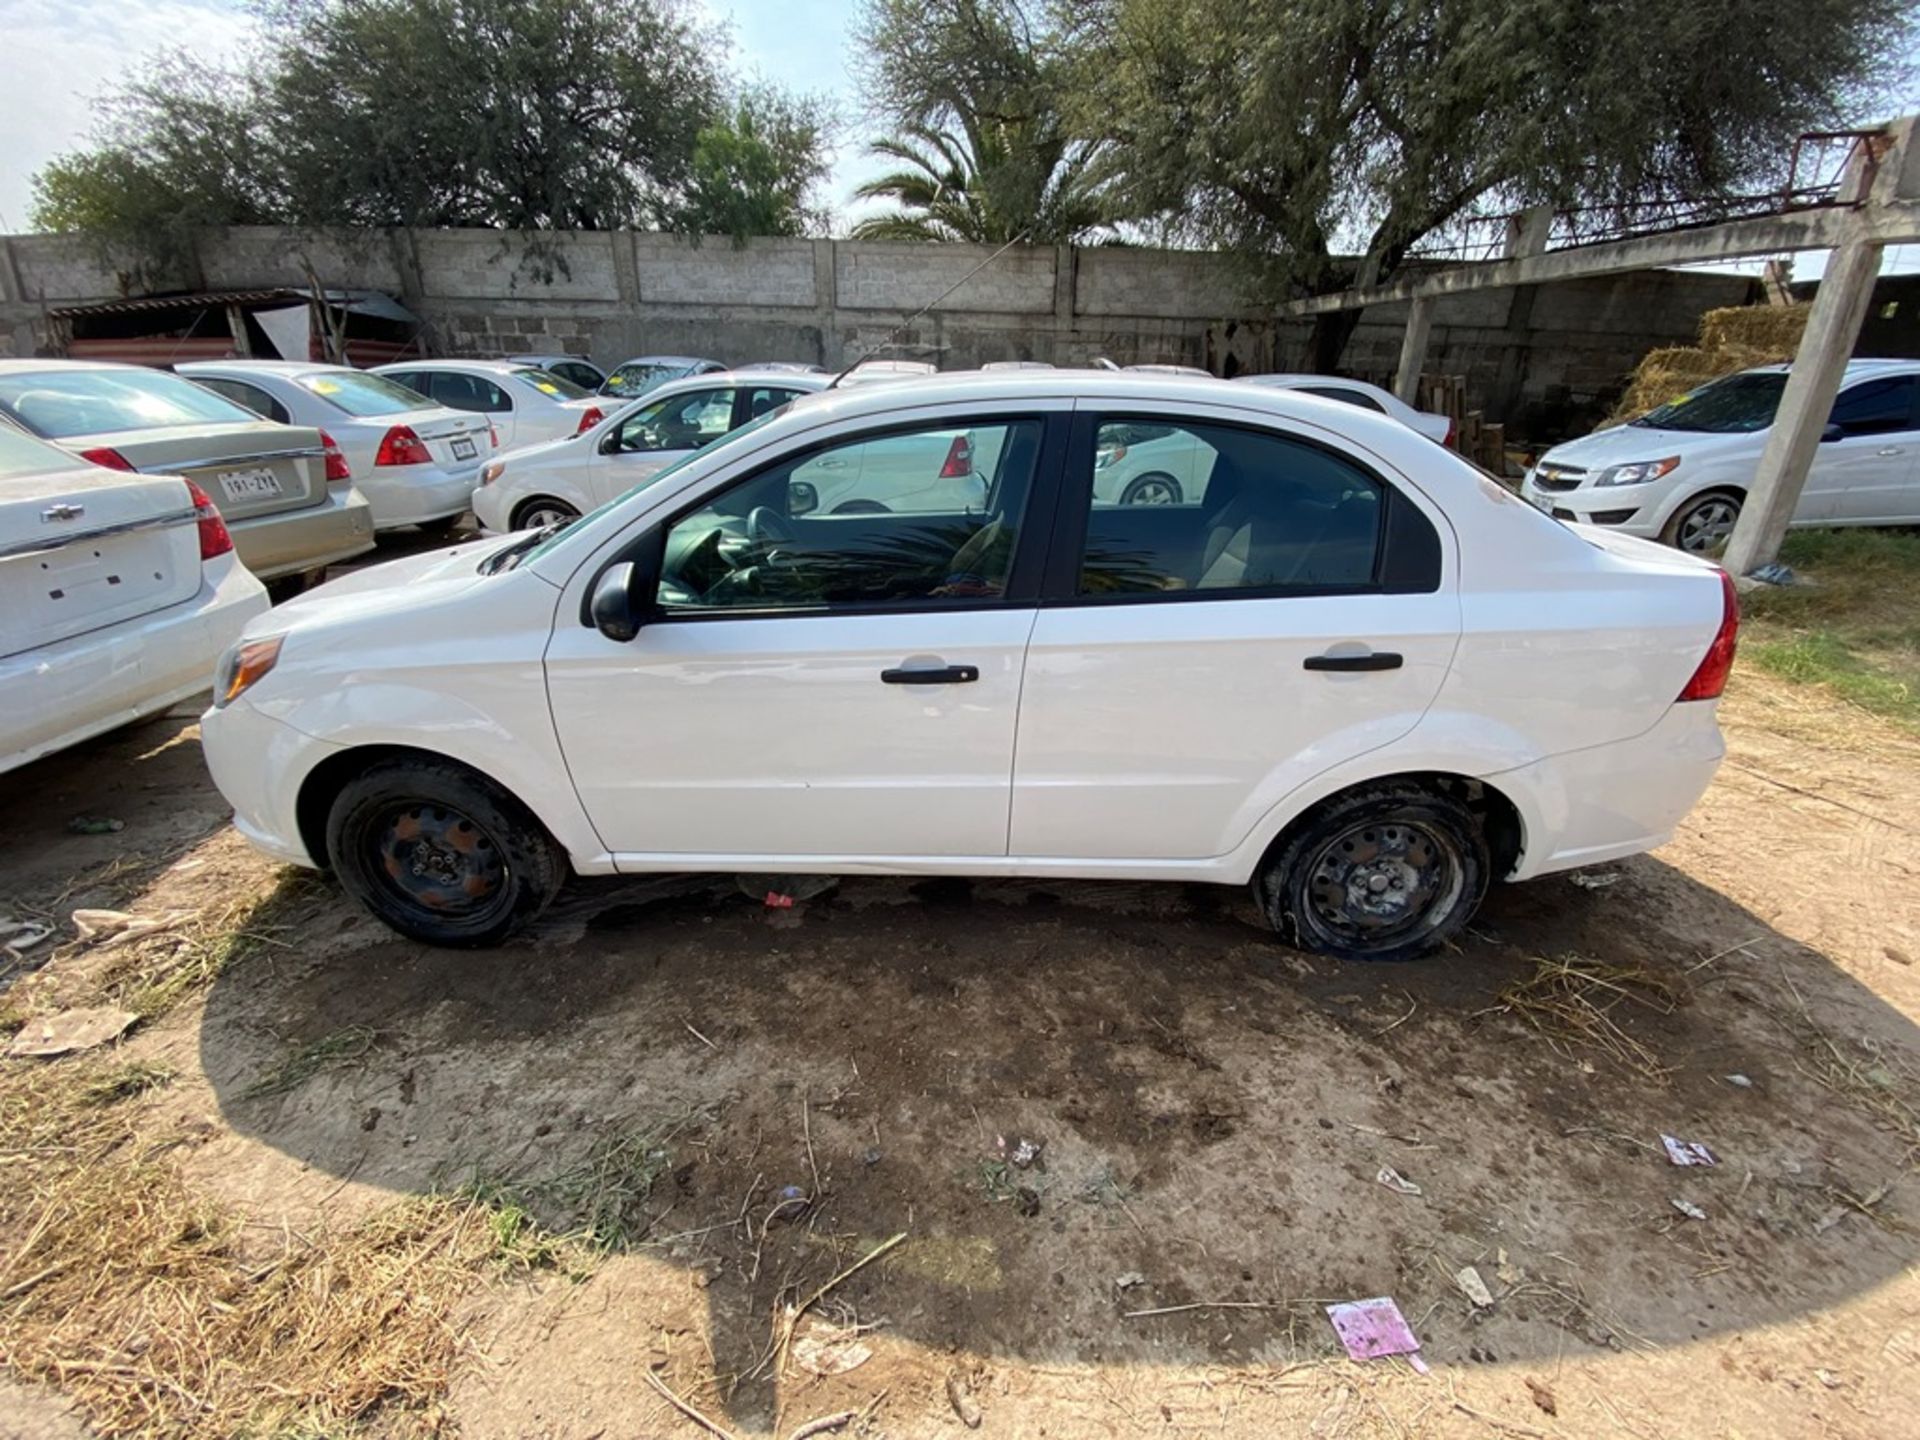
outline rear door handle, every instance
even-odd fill
[[[880,677],[883,683],[893,685],[924,685],[970,683],[978,681],[980,673],[978,667],[969,665],[956,665],[938,668],[894,668],[883,671]]]
[[[1901,454],[1903,451],[1901,447],[1884,447],[1877,450],[1877,455],[1883,457],[1889,457]]]
[[[1372,652],[1363,654],[1324,654],[1307,657],[1304,662],[1304,669],[1317,671],[1350,672],[1384,671],[1401,668],[1404,662],[1401,654],[1394,652]]]

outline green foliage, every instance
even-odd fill
[[[695,23],[686,0],[629,0],[612,7],[584,7],[567,0],[284,0],[266,13],[266,37],[243,71],[223,74],[178,53],[101,99],[92,146],[54,161],[38,176],[34,221],[45,229],[81,231],[140,252],[154,270],[190,262],[193,231],[218,224],[495,227],[515,231],[633,227],[717,228],[735,235],[797,232],[808,219],[807,194],[824,173],[824,131],[817,104],[761,88],[733,95],[724,70],[726,36]]]
[[[955,240],[1000,244],[1022,235],[1035,244],[1071,242],[1104,225],[1108,215],[1089,168],[1099,148],[1072,135],[1062,109],[1070,63],[1054,29],[1038,20],[1031,0],[867,0],[857,31],[865,52],[862,77],[896,134],[869,145],[870,154],[901,162],[901,167],[859,187],[855,198],[890,200],[897,209],[862,220],[852,231],[856,238]]]

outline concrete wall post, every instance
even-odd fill
[[[1775,560],[1798,503],[1871,298],[1881,262],[1881,246],[1856,238],[1831,251],[1764,450],[1725,557],[1725,567],[1736,577],[1746,576]]]
[[[1425,360],[1431,326],[1434,299],[1429,296],[1417,296],[1411,301],[1395,380],[1394,393],[1407,404],[1417,406],[1419,382]]]

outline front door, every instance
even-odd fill
[[[1841,438],[1823,441],[1816,450],[1802,502],[1795,514],[1799,521],[1920,521],[1920,425],[1915,422],[1920,406],[1920,376],[1905,374],[1872,378],[1850,385],[1837,396],[1829,420],[1841,430]]]
[[[817,511],[818,463],[836,462],[828,474],[860,470],[863,446],[897,440],[899,431],[856,436],[794,454],[710,495],[651,533],[637,548],[657,555],[659,615],[623,644],[563,617],[545,659],[553,714],[572,780],[604,844],[630,868],[837,858],[1005,855],[1015,725],[1040,558],[1025,517],[1046,444],[1064,446],[1064,423],[1036,415],[916,426],[929,446],[991,430],[999,458],[985,507],[864,509],[834,516]]]
[[[647,482],[692,451],[721,437],[734,427],[735,388],[724,386],[675,394],[642,404],[606,430],[606,434],[597,442],[589,469],[589,487],[594,504],[603,504]]]
[[[1433,700],[1448,670],[1460,631],[1459,603],[1444,533],[1411,497],[1341,450],[1267,430],[1159,413],[1081,415],[1067,461],[1055,558],[1029,650],[1018,735],[1011,834],[1013,856],[1150,860],[1211,858],[1231,852],[1287,793],[1326,770],[1407,734]],[[1146,503],[1102,483],[1114,452],[1137,444],[1192,457],[1193,486]]]

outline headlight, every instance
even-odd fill
[[[480,482],[482,486],[489,485],[497,481],[504,472],[504,461],[494,460],[483,466],[480,473]]]
[[[243,642],[230,649],[222,656],[217,669],[214,702],[216,708],[224,708],[272,671],[276,664],[283,644],[284,635]]]
[[[1676,456],[1653,461],[1616,465],[1599,471],[1595,476],[1593,482],[1595,486],[1618,486],[1648,483],[1666,475],[1679,465],[1680,457]]]

